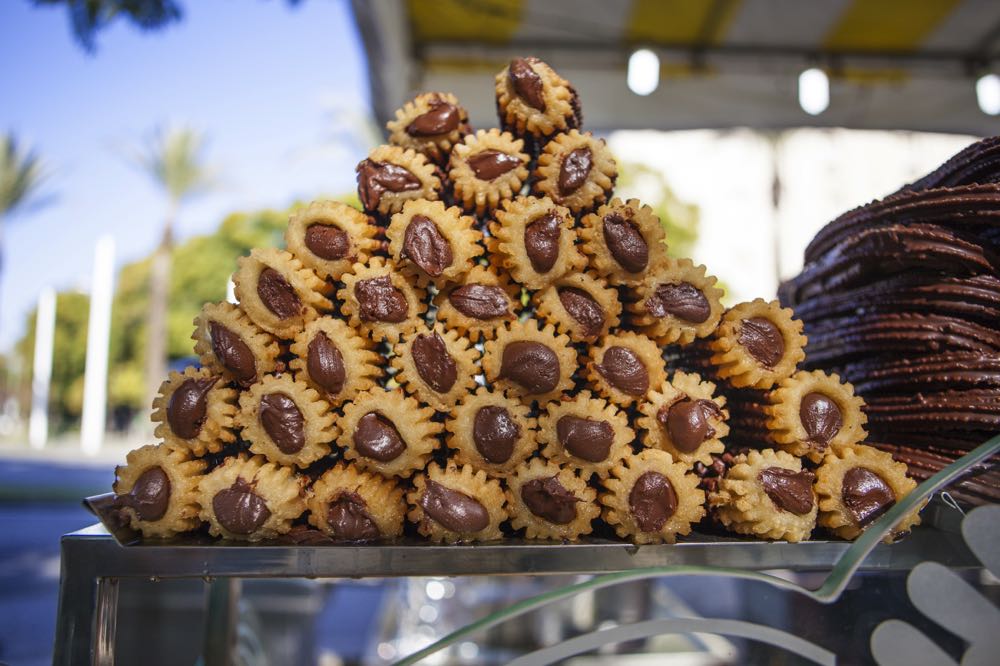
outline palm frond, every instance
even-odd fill
[[[136,154],[135,161],[174,202],[179,202],[210,190],[217,184],[214,172],[204,162],[205,139],[203,134],[197,130],[187,127],[172,127],[155,131],[142,149]]]
[[[36,151],[23,147],[13,133],[8,133],[0,137],[0,217],[4,217],[27,205],[38,193],[42,184],[48,178],[48,171],[42,159]]]

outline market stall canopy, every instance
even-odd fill
[[[404,101],[420,90],[453,91],[469,109],[474,127],[494,124],[493,95],[484,72],[497,72],[514,56],[534,55],[548,62],[575,85],[584,101],[585,119],[588,129],[657,128],[840,126],[855,128],[927,130],[987,135],[1000,133],[1000,116],[985,114],[977,102],[976,81],[985,74],[995,72],[1000,54],[1000,2],[993,0],[451,0],[352,0],[369,59],[373,108],[383,124]],[[631,91],[626,81],[630,55],[642,47],[658,56],[659,85],[645,97]],[[817,116],[806,113],[799,103],[799,75],[808,68],[822,69],[829,77],[829,106]]]

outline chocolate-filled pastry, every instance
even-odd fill
[[[394,214],[385,233],[389,240],[389,252],[404,274],[413,278],[418,286],[424,287],[431,282],[439,287],[449,282],[459,282],[473,264],[473,259],[482,253],[481,233],[473,228],[474,219],[462,214],[458,207],[445,208],[443,202],[407,201],[401,212]]]
[[[506,494],[512,527],[517,530],[524,529],[526,539],[554,539],[572,541],[592,532],[592,521],[600,515],[600,508],[596,502],[597,493],[567,465],[558,465],[537,457],[518,466],[507,480]]]
[[[382,145],[372,150],[368,157],[357,165],[356,169],[359,199],[365,211],[383,220],[389,216],[401,210],[406,201],[416,199],[439,200],[442,186],[438,168],[422,154],[414,150],[392,145]]]
[[[610,469],[617,464],[630,451],[629,446],[636,435],[629,425],[627,415],[616,407],[599,398],[594,398],[589,391],[584,390],[571,397],[565,397],[559,401],[549,403],[539,418],[538,442],[543,448],[542,453],[547,459],[559,464],[566,463],[579,470],[585,480],[596,474],[602,479],[607,477]]]
[[[706,276],[705,266],[695,266],[690,259],[674,259],[667,257],[659,268],[649,271],[643,281],[635,287],[636,300],[629,306],[633,324],[639,327],[642,332],[662,345],[675,343],[685,345],[697,338],[704,338],[716,329],[724,309],[721,303],[723,291],[715,286],[718,280],[713,276]]]
[[[355,264],[351,272],[343,275],[343,287],[337,294],[342,303],[342,312],[351,327],[375,341],[387,340],[395,344],[402,336],[415,330],[421,322],[421,315],[426,309],[425,294],[423,290],[411,284],[392,262],[375,256],[366,265]]]
[[[443,429],[442,424],[432,421],[434,410],[421,406],[414,398],[406,396],[402,389],[388,390],[376,387],[368,391],[357,395],[353,401],[343,406],[343,415],[338,422],[341,432],[338,444],[345,449],[344,456],[363,470],[377,472],[386,477],[408,477],[413,471],[422,469],[438,443],[438,435]]]
[[[577,368],[576,355],[567,336],[556,334],[554,327],[550,324],[540,329],[537,320],[529,319],[522,322],[512,322],[502,329],[498,329],[496,339],[485,342],[484,355],[481,364],[487,381],[528,403],[536,401],[540,404],[556,399],[573,386],[573,376]]]
[[[432,541],[450,543],[497,540],[503,537],[499,525],[508,518],[503,489],[498,481],[490,478],[481,470],[477,471],[469,465],[459,467],[450,462],[446,468],[433,463],[423,472],[414,476],[414,489],[408,493],[407,498],[410,508],[408,519],[417,526],[418,532]]]
[[[153,400],[151,421],[158,424],[153,434],[169,444],[188,449],[196,456],[219,452],[225,444],[235,441],[234,420],[237,410],[236,405],[237,391],[228,387],[219,375],[215,375],[207,368],[196,369],[189,366],[181,373],[174,371],[170,372],[168,379],[161,384],[158,396]]]
[[[524,151],[524,141],[516,139],[508,132],[491,129],[476,132],[465,137],[463,142],[456,145],[452,151],[449,163],[449,174],[455,202],[469,212],[478,215],[494,210],[504,201],[509,201],[520,191],[529,174],[527,167],[531,157]]]
[[[423,325],[396,345],[391,364],[399,371],[394,377],[406,391],[438,411],[451,412],[459,401],[465,398],[476,385],[475,376],[480,373],[477,363],[479,351],[471,345],[468,339],[460,337],[456,331],[446,329],[440,324],[436,324],[430,329]]]
[[[304,382],[295,380],[289,375],[268,375],[240,395],[240,410],[236,422],[242,429],[241,438],[250,442],[250,451],[255,454],[263,454],[270,462],[303,468],[328,455],[331,450],[329,444],[340,434],[329,406],[317,391]]]
[[[607,202],[613,191],[618,172],[615,160],[603,139],[596,139],[588,132],[582,133],[574,129],[566,133],[559,134],[546,144],[539,157],[533,176],[532,191],[539,196],[547,196],[560,205],[567,207],[576,215],[588,212]]]
[[[907,476],[907,466],[894,460],[891,454],[866,445],[857,444],[833,447],[816,471],[816,491],[819,498],[819,524],[841,538],[851,540],[857,538],[867,527],[911,492],[918,484]],[[909,532],[920,520],[918,508],[903,518],[883,540],[887,543],[891,543]]]
[[[611,476],[603,482],[606,492],[600,493],[599,501],[603,506],[602,517],[613,528],[618,536],[638,544],[661,543],[675,543],[677,536],[690,534],[693,523],[699,522],[705,514],[705,494],[698,487],[699,478],[682,464],[674,462],[669,453],[655,449],[646,449],[637,454],[629,454],[609,471]]]
[[[802,321],[793,318],[793,311],[788,308],[781,308],[777,301],[767,302],[758,298],[751,302],[740,303],[725,313],[717,330],[708,343],[712,352],[711,361],[719,378],[727,380],[733,387],[767,389],[793,373],[798,363],[805,358],[804,347],[808,339],[802,334]]]
[[[459,143],[470,131],[468,113],[453,94],[440,92],[426,92],[418,95],[395,111],[395,119],[387,122],[390,143],[406,149],[413,149],[423,154],[432,162],[442,165],[446,163],[453,146]]]
[[[511,283],[505,274],[499,274],[497,270],[488,266],[474,265],[460,283],[447,286],[438,293],[434,300],[437,310],[437,318],[447,329],[456,331],[473,342],[478,342],[480,338],[493,339],[498,328],[515,319],[521,307],[519,287]]]
[[[447,447],[456,450],[455,459],[458,464],[468,464],[485,471],[494,478],[507,478],[521,463],[532,455],[537,449],[536,433],[538,424],[529,407],[502,391],[479,387],[474,394],[466,395],[452,411],[444,426],[448,432]]]
[[[351,399],[358,393],[374,387],[383,374],[383,362],[381,356],[372,350],[372,341],[360,335],[343,321],[330,317],[320,317],[306,325],[305,329],[297,335],[290,348],[293,357],[288,366],[295,372],[295,380],[305,382],[319,392],[320,396],[334,408]]]
[[[195,342],[194,351],[199,357],[201,365],[222,376],[242,389],[247,388],[265,374],[272,372],[277,368],[280,348],[274,337],[258,328],[240,308],[228,302],[206,303],[194,320],[195,330],[191,337]]]
[[[590,347],[586,373],[587,381],[600,395],[619,406],[626,407],[645,400],[651,390],[661,385],[666,379],[665,365],[659,348],[650,338],[628,331],[622,330],[615,334],[605,336],[599,345]]]
[[[864,400],[855,394],[851,383],[842,382],[837,374],[828,374],[820,370],[810,372],[802,370],[781,381],[776,389],[769,392],[766,406],[767,426],[770,436],[779,447],[796,456],[805,456],[815,463],[819,463],[830,447],[855,444],[864,441],[866,434],[864,428],[867,418],[863,410]]]
[[[591,343],[618,327],[622,307],[616,290],[608,287],[604,281],[589,273],[581,272],[564,275],[534,295],[537,316],[555,326],[558,332],[567,334],[573,342]]]
[[[238,269],[233,278],[236,296],[242,310],[261,328],[282,339],[291,339],[322,311],[332,309],[332,303],[320,293],[326,289],[325,283],[290,253],[273,248],[253,248],[249,257],[239,257]]]
[[[496,212],[496,220],[490,224],[491,238],[486,242],[491,254],[491,261],[502,270],[509,271],[514,280],[529,289],[542,289],[564,275],[575,273],[585,267],[586,260],[576,247],[576,233],[573,228],[575,219],[567,208],[555,204],[550,198],[521,197],[504,203],[503,209]]]
[[[256,541],[275,538],[290,531],[293,522],[306,511],[305,496],[306,478],[295,473],[293,468],[269,462],[262,455],[248,456],[242,453],[230,458],[201,478],[198,489],[201,519],[209,524],[211,535],[235,540]]]
[[[128,452],[125,466],[116,466],[113,488],[122,515],[127,518],[130,527],[141,532],[144,537],[168,537],[197,528],[200,524],[197,489],[200,478],[207,466],[206,462],[194,459],[190,449],[169,444],[143,446]]]
[[[534,57],[513,59],[495,78],[496,103],[501,126],[509,129],[519,136],[530,136],[536,139],[542,139],[558,132],[580,127],[582,115],[577,94],[569,82],[557,74],[548,64]]]
[[[638,199],[630,199],[623,203],[621,199],[615,198],[609,203],[601,206],[597,211],[582,218],[579,233],[582,242],[581,249],[589,258],[591,268],[614,285],[638,286],[649,272],[659,268],[666,259],[665,233],[659,219],[648,205],[643,205]]]
[[[675,371],[672,377],[649,392],[648,399],[639,405],[641,415],[635,424],[644,431],[643,442],[646,446],[663,450],[671,454],[672,458],[690,468],[699,462],[709,467],[713,462],[713,454],[721,454],[726,448],[722,440],[729,434],[728,413],[725,407],[727,398],[716,391],[715,383],[702,380],[698,374]]]
[[[378,228],[365,213],[343,202],[327,200],[317,200],[292,214],[284,236],[287,248],[304,266],[312,270],[319,278],[337,280],[356,263],[364,263],[379,250],[379,242],[375,237]]]
[[[765,449],[736,456],[733,464],[719,482],[716,491],[709,494],[709,504],[718,520],[731,531],[765,539],[776,539],[796,542],[807,540],[815,526],[818,507],[814,490],[815,475],[807,470],[803,470],[801,460],[783,451]]]
[[[316,480],[308,492],[307,505],[310,512],[308,522],[335,540],[353,542],[372,541],[401,536],[407,508],[403,491],[395,480],[361,471],[341,461]]]

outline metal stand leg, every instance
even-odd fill
[[[95,666],[113,666],[115,661],[115,642],[119,583],[117,578],[99,578],[97,582],[97,604],[95,616],[95,630],[94,661]]]
[[[242,587],[240,578],[216,578],[209,583],[207,616],[204,643],[204,666],[230,666],[231,656],[236,638],[236,627],[238,619],[238,605]]]

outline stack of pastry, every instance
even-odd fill
[[[883,199],[846,213],[823,228],[805,251],[806,266],[800,275],[781,286],[781,299],[804,320],[811,345],[807,367],[830,367],[852,382],[865,401],[869,427],[876,445],[907,464],[913,477],[924,479],[1000,431],[1000,192],[998,162],[1000,136],[974,143],[926,177]],[[1000,472],[995,459],[973,469],[950,490],[960,500],[973,503],[1000,501]]]
[[[147,537],[162,537],[206,526],[214,536],[253,540],[272,538],[306,523],[336,540],[369,541],[412,532],[442,542],[491,540],[511,535],[568,541],[590,533],[598,522],[635,543],[672,542],[705,516],[707,501],[696,470],[724,451],[728,412],[716,385],[693,372],[667,372],[666,356],[702,340],[714,350],[705,369],[735,386],[769,387],[791,375],[805,342],[786,310],[758,301],[724,312],[716,282],[700,265],[667,257],[663,228],[648,205],[612,198],[618,168],[604,141],[580,130],[580,104],[574,88],[543,61],[515,58],[495,79],[500,128],[473,132],[458,99],[447,93],[421,94],[403,106],[388,127],[390,143],[377,148],[356,167],[361,210],[333,202],[316,202],[291,216],[283,249],[256,249],[241,259],[234,280],[239,304],[207,303],[195,322],[194,344],[202,366],[170,374],[153,406],[160,444],[137,449],[119,470],[115,488],[125,517]],[[817,514],[812,478],[802,474],[793,432],[774,441],[791,453],[765,450],[750,472],[735,464],[711,500],[737,529],[772,538],[804,538]],[[882,468],[863,459],[853,429],[850,445],[828,442],[846,461],[830,473],[832,516],[852,502],[840,490],[855,488],[835,475]],[[776,331],[788,341],[779,363],[767,365],[747,335],[771,345]],[[796,529],[779,530],[784,513],[796,516]],[[876,511],[907,491],[895,485]],[[853,397],[837,388],[832,398],[854,407]],[[765,499],[746,506],[756,487]]]

